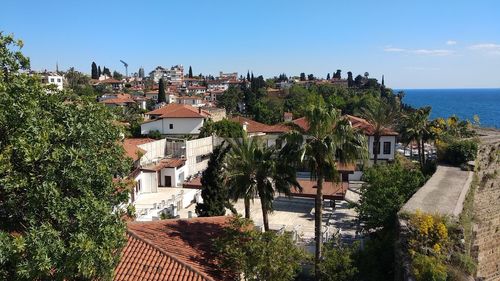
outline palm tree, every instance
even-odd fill
[[[430,108],[425,106],[424,108],[420,108],[410,113],[403,116],[403,134],[407,140],[416,142],[420,165],[422,168],[425,162],[425,153],[424,146],[425,142],[431,138],[431,135],[429,130],[430,124],[429,120]]]
[[[322,220],[323,198],[323,184],[326,179],[333,179],[338,177],[338,173],[336,169],[336,162],[347,163],[351,163],[359,159],[365,159],[367,154],[367,144],[366,139],[363,134],[354,129],[346,117],[341,116],[340,111],[333,108],[327,108],[319,104],[316,104],[307,109],[305,113],[305,118],[308,128],[298,128],[287,135],[285,147],[290,151],[295,151],[300,157],[302,161],[307,161],[311,171],[311,178],[316,180],[317,193],[315,199],[315,240],[316,244],[315,257],[315,271],[318,275],[319,267],[319,262],[322,255]]]
[[[374,138],[374,145],[378,145],[378,149],[374,151],[374,164],[377,164],[378,156],[380,152],[380,139],[383,134],[390,128],[394,125],[399,115],[399,110],[395,106],[388,103],[384,101],[380,101],[377,106],[367,107],[362,109],[362,116],[372,125],[374,129],[372,133]]]
[[[269,224],[268,215],[273,209],[273,202],[276,192],[282,193],[289,196],[291,187],[301,189],[296,179],[295,170],[286,164],[286,154],[282,153],[274,147],[267,147],[257,137],[250,138],[244,133],[243,137],[237,141],[233,140],[229,140],[231,150],[227,157],[227,180],[230,196],[233,200],[244,199],[245,209],[245,218],[250,218],[250,202],[258,195],[261,202],[263,221],[265,231],[269,231]]]

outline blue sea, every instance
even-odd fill
[[[431,118],[441,117],[446,118],[455,115],[462,119],[468,119],[473,122],[473,115],[478,115],[480,119],[480,126],[485,127],[489,127],[500,128],[500,89],[400,89],[394,91],[396,92],[401,90],[405,92],[405,96],[403,102],[414,107],[432,106]]]

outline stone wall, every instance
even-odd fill
[[[479,182],[474,199],[474,222],[472,255],[478,262],[476,280],[500,280],[500,132],[496,131],[485,131],[481,138],[482,142],[479,148],[479,152],[477,164],[477,170]]]

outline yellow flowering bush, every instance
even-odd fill
[[[423,254],[430,252],[436,255],[441,254],[442,250],[447,247],[449,243],[448,234],[448,230],[445,224],[444,218],[434,215],[422,213],[422,212],[418,210],[415,214],[411,215],[409,221],[410,234],[409,241],[409,248],[410,252],[419,252]]]

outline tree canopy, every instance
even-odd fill
[[[49,91],[35,78],[17,71],[21,68],[30,67],[20,52],[4,52],[17,46],[8,38],[0,35],[0,63],[9,70],[9,80],[0,82],[0,280],[90,280],[94,279],[109,280],[119,259],[119,253],[125,242],[124,237],[125,226],[122,221],[118,206],[127,202],[129,189],[123,181],[114,182],[112,178],[126,175],[131,163],[125,161],[123,150],[119,143],[121,131],[113,125],[113,116],[103,105],[76,98],[70,99],[65,91]]]

